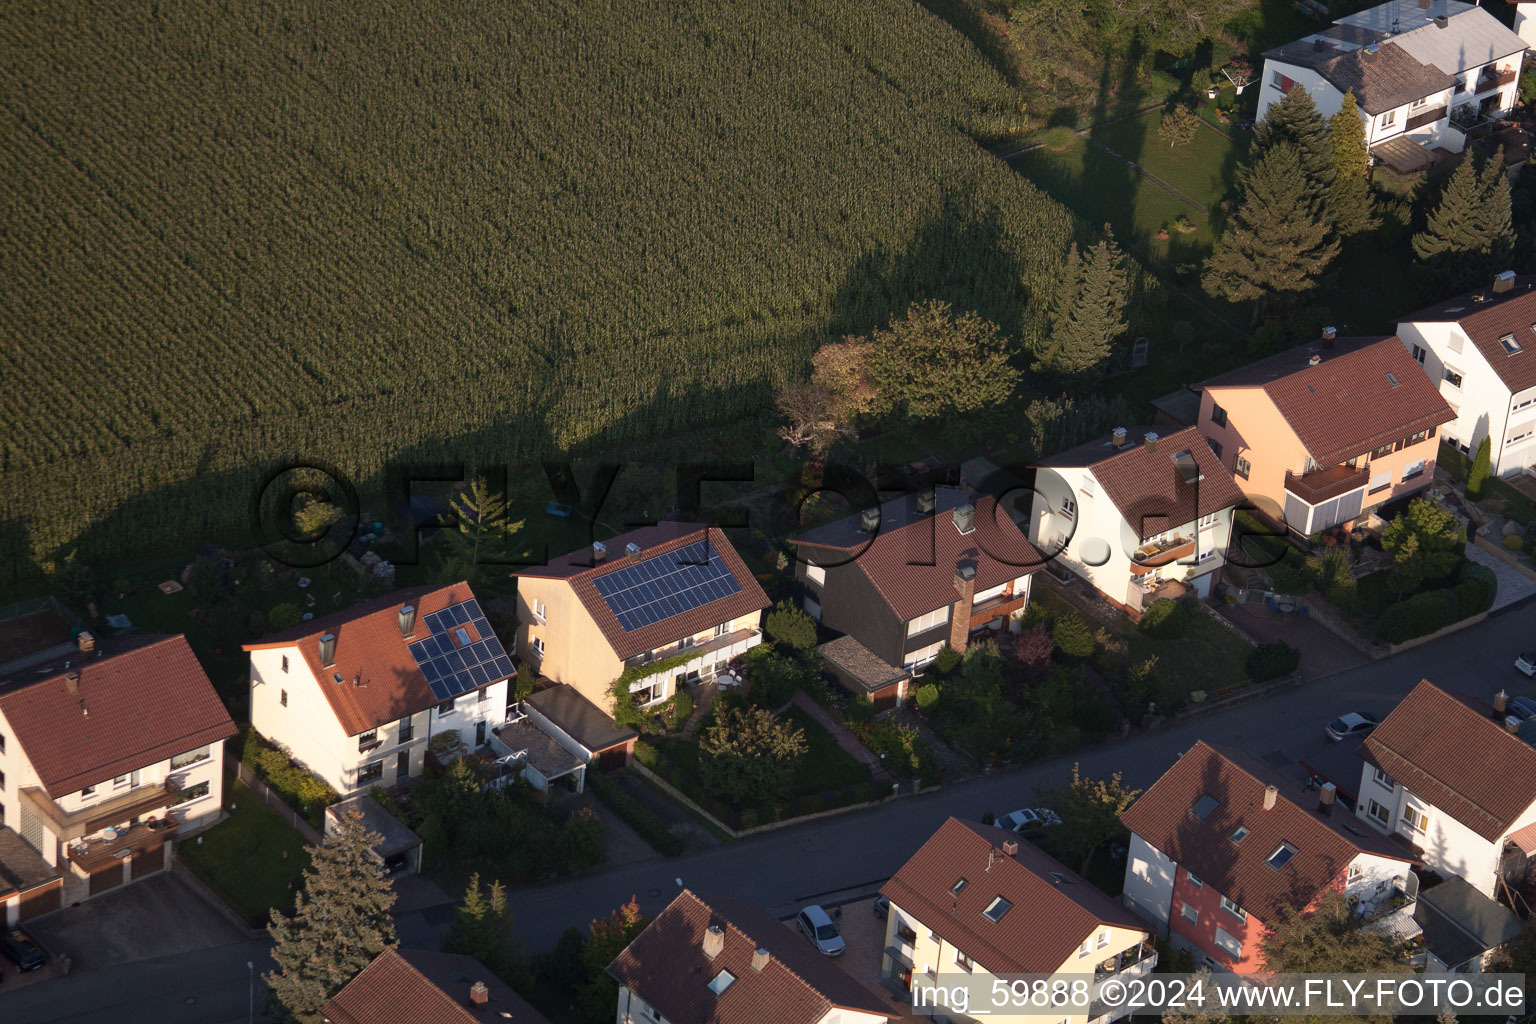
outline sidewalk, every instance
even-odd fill
[[[793,700],[794,705],[812,717],[830,733],[844,750],[857,760],[869,766],[872,779],[878,780],[888,780],[892,777],[884,767],[880,758],[863,745],[845,726],[803,692],[796,690]]]

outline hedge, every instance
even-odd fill
[[[663,856],[676,856],[682,853],[686,845],[684,840],[671,832],[663,821],[637,801],[610,777],[599,771],[588,772],[587,786],[650,846]]]
[[[1497,576],[1489,567],[1469,562],[1464,564],[1460,580],[1453,588],[1457,600],[1460,613],[1463,617],[1480,613],[1490,609],[1497,593]]]
[[[265,742],[248,724],[242,730],[241,760],[248,766],[290,806],[301,814],[316,828],[323,827],[324,808],[340,799],[339,794],[323,779],[294,762],[288,753]]]
[[[1381,616],[1381,635],[1387,642],[1395,644],[1432,633],[1456,621],[1460,617],[1457,595],[1451,589],[1440,588],[1415,595],[1388,607]]]
[[[1251,681],[1260,682],[1282,677],[1296,670],[1299,665],[1301,654],[1299,650],[1282,641],[1260,645],[1249,654],[1246,661],[1246,670]]]
[[[1189,610],[1186,603],[1165,598],[1161,598],[1154,601],[1147,609],[1139,625],[1140,630],[1147,635],[1160,638],[1174,638],[1182,635],[1187,631],[1189,624]]]

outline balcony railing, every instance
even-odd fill
[[[1363,487],[1370,481],[1369,469],[1341,465],[1298,476],[1287,471],[1285,478],[1285,489],[1300,498],[1308,505],[1316,505]]]
[[[1027,596],[1002,594],[972,605],[970,625],[973,629],[1000,617],[1008,616],[1027,605]]]
[[[634,656],[626,660],[624,664],[629,667],[646,665],[679,655],[686,655],[692,658],[715,652],[739,642],[749,639],[760,632],[755,629],[741,629],[714,637],[703,643],[698,643],[685,647],[675,644],[664,648]]]
[[[1516,68],[1505,68],[1490,74],[1490,69],[1485,69],[1477,81],[1476,92],[1479,94],[1496,90],[1515,81],[1518,73]]]
[[[137,852],[160,845],[175,834],[177,825],[169,819],[164,819],[164,824],[141,823],[118,831],[110,838],[99,838],[88,841],[78,841],[67,847],[70,861],[88,873],[123,857],[126,852]]]
[[[366,740],[359,739],[358,748],[360,753],[365,753],[383,746],[383,740],[376,737]]]
[[[1405,131],[1411,131],[1422,126],[1434,123],[1446,117],[1448,110],[1448,105],[1442,104],[1423,112],[1410,116],[1405,125]]]
[[[1183,536],[1177,536],[1166,540],[1147,543],[1133,552],[1131,571],[1136,575],[1148,572],[1155,568],[1169,566],[1194,552],[1194,538]]]

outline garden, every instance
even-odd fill
[[[230,778],[225,783],[228,818],[193,840],[177,844],[177,857],[253,927],[262,927],[272,910],[287,911],[293,906],[295,888],[301,884],[303,871],[310,859],[302,837],[252,791]]]
[[[291,808],[317,829],[324,828],[324,809],[341,798],[323,779],[294,762],[287,751],[265,741],[250,724],[240,727],[240,759]]]

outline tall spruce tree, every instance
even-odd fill
[[[1334,177],[1329,189],[1327,206],[1336,230],[1340,236],[1359,234],[1375,227],[1364,126],[1353,92],[1346,90],[1339,111],[1328,120],[1328,132]]]
[[[440,949],[445,952],[469,955],[477,959],[499,978],[516,988],[525,990],[532,981],[528,963],[521,950],[521,943],[511,939],[512,917],[507,907],[506,890],[499,880],[492,882],[488,889],[482,889],[478,872],[471,875],[453,923],[441,942]]]
[[[1308,290],[1337,255],[1338,243],[1300,166],[1299,152],[1291,142],[1280,140],[1267,147],[1245,176],[1243,201],[1205,264],[1203,283],[1208,293],[1235,301],[1256,301],[1254,323],[1258,318],[1264,302],[1275,293],[1298,293]]]
[[[388,911],[396,899],[383,868],[370,849],[383,839],[363,826],[361,815],[355,811],[344,814],[335,833],[326,836],[321,845],[310,847],[311,865],[305,871],[304,889],[296,895],[294,916],[290,921],[274,909],[268,931],[275,943],[271,956],[280,968],[263,976],[269,990],[269,1014],[282,1021],[322,1024],[321,1010],[326,1000],[359,973],[374,957],[395,942],[395,927]]]
[[[1333,150],[1329,129],[1306,89],[1298,83],[1269,109],[1263,120],[1256,125],[1254,131],[1257,146],[1261,153],[1284,141],[1296,147],[1296,159],[1305,176],[1313,196],[1319,200],[1324,200],[1334,179]]]
[[[1036,344],[1034,369],[1074,377],[1087,376],[1108,358],[1112,342],[1127,330],[1125,311],[1129,290],[1129,279],[1124,258],[1106,224],[1104,239],[1082,254],[1075,243],[1070,247],[1063,273],[1063,285],[1053,307],[1051,333]]]
[[[1436,209],[1428,216],[1425,230],[1413,236],[1412,247],[1421,265],[1422,276],[1448,292],[1474,289],[1505,268],[1513,249],[1510,188],[1501,153],[1478,168],[1474,154],[1469,153],[1453,171],[1442,192]]]

